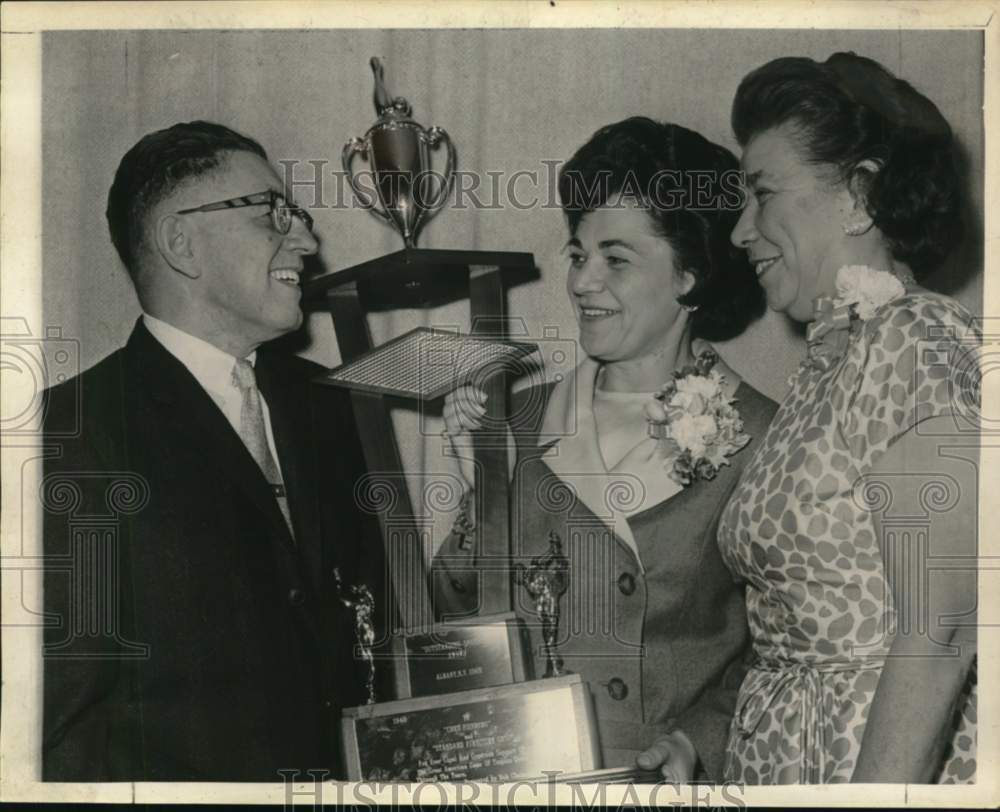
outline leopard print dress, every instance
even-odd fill
[[[725,509],[718,536],[723,557],[732,572],[747,582],[747,608],[756,662],[742,684],[727,748],[726,779],[751,784],[831,783],[849,781],[856,765],[868,713],[892,639],[895,616],[871,513],[853,493],[855,482],[870,470],[892,441],[924,418],[949,412],[956,396],[966,403],[977,403],[979,383],[969,351],[979,341],[969,314],[951,299],[927,292],[909,293],[883,306],[868,321],[856,322],[843,357],[824,372],[805,361],[790,380],[791,388]],[[955,714],[955,729],[938,782],[973,782],[975,770],[975,667]]]

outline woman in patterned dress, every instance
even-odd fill
[[[975,779],[975,570],[968,562],[976,552],[978,434],[973,420],[978,402],[977,333],[969,313],[958,302],[920,287],[919,280],[939,265],[961,236],[960,193],[951,128],[931,101],[872,60],[840,52],[821,64],[806,58],[778,58],[745,76],[736,94],[731,120],[742,151],[749,199],[731,238],[748,252],[772,308],[807,324],[808,357],[790,379],[790,390],[724,511],[718,540],[731,572],[747,582],[747,607],[755,660],[741,688],[727,749],[726,778],[747,783],[908,782],[967,782]]]

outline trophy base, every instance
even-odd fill
[[[589,690],[578,674],[566,677],[348,708],[341,722],[347,780],[420,781],[477,781],[500,782],[562,774],[587,773],[599,768],[600,754],[596,726]]]

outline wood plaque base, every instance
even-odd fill
[[[347,708],[341,723],[346,771],[349,780],[416,781],[507,781],[542,777],[554,771],[564,774],[587,772],[600,767],[600,750],[589,690],[578,674],[505,686]]]

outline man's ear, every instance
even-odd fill
[[[859,236],[868,232],[874,225],[873,220],[868,210],[868,193],[874,179],[880,169],[880,165],[875,161],[867,159],[858,163],[853,169],[847,181],[846,190],[850,200],[845,212],[844,220],[842,224],[845,234],[852,236]]]
[[[166,214],[157,221],[155,231],[155,239],[157,251],[170,267],[176,271],[192,279],[200,277],[201,271],[196,262],[191,238],[190,225],[180,216],[173,214]]]

